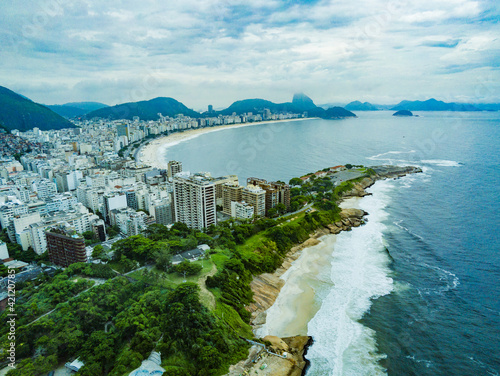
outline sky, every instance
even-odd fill
[[[185,0],[179,1],[133,0],[45,0],[1,0],[0,8],[0,84],[39,103],[54,104],[82,101],[98,101],[109,105],[151,99],[159,96],[172,97],[197,111],[211,104],[216,108],[225,108],[235,101],[250,98],[262,98],[277,102],[290,102],[294,93],[303,91],[318,104],[345,103],[357,100],[380,104],[392,104],[404,100],[424,100],[432,98],[449,102],[500,103],[500,3],[494,0],[356,0],[286,0]]]

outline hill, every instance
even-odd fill
[[[453,103],[448,103],[431,98],[431,99],[424,101],[409,101],[405,100],[401,102],[397,105],[390,109],[396,111],[400,110],[419,111],[479,111],[479,109],[470,104]]]
[[[302,93],[295,93],[293,97],[292,104],[295,108],[302,111],[306,111],[317,107],[314,103],[312,99]]]
[[[265,109],[269,109],[272,113],[281,112],[288,112],[299,113],[304,112],[294,106],[292,103],[285,103],[277,104],[267,100],[261,99],[247,99],[245,100],[237,101],[232,104],[224,110],[217,112],[217,114],[226,115],[231,115],[232,113],[241,114],[251,112],[255,114]]]
[[[350,111],[349,111],[342,107],[334,106],[336,107],[331,107],[326,110],[320,107],[317,107],[308,111],[309,116],[313,117],[317,117],[325,119],[342,119],[352,117],[358,117]]]
[[[344,107],[346,110],[353,111],[376,111],[380,109],[368,102],[363,103],[359,101],[353,101],[348,104]]]
[[[395,116],[407,116],[409,117],[414,116],[412,112],[407,110],[400,110],[396,112],[392,115]]]
[[[0,86],[0,123],[9,130],[17,129],[21,131],[26,131],[37,127],[42,130],[69,128],[73,128],[76,126],[48,108],[40,104],[34,102],[4,87]]]
[[[108,107],[107,105],[101,103],[95,102],[72,102],[74,103],[69,103],[61,105],[47,105],[51,110],[64,117],[69,118],[80,117],[90,112],[103,108]]]
[[[88,113],[84,116],[89,119],[95,117],[97,117],[114,120],[119,119],[127,119],[131,120],[136,116],[143,120],[159,120],[159,112],[164,116],[168,116],[173,117],[179,114],[192,117],[199,117],[200,114],[188,108],[183,104],[172,98],[166,97],[159,97],[147,101],[133,102],[102,108]]]

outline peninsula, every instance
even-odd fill
[[[285,255],[282,264],[273,272],[267,272],[253,276],[250,286],[253,296],[253,301],[245,307],[251,314],[250,322],[254,333],[258,336],[259,330],[266,322],[267,310],[272,307],[286,282],[281,277],[301,255],[304,250],[320,243],[319,238],[329,234],[336,235],[343,231],[350,231],[356,227],[362,226],[368,213],[356,208],[348,208],[342,204],[351,198],[359,198],[372,194],[365,191],[379,180],[390,179],[396,179],[411,174],[423,172],[420,168],[409,166],[404,167],[390,165],[374,166],[368,169],[359,168],[354,171],[365,172],[360,176],[348,179],[333,190],[339,209],[333,222],[322,224],[309,233],[305,239],[298,244],[294,244]],[[269,346],[271,353],[265,352],[259,345],[254,345],[250,351],[248,359],[231,367],[228,376],[236,376],[242,374],[252,374],[256,371],[263,375],[284,376],[298,376],[303,375],[308,363],[304,355],[307,351],[307,347],[312,343],[313,338],[302,335],[292,337],[280,338],[273,335],[267,335],[262,338]],[[322,210],[314,210],[311,215],[319,216]],[[273,354],[280,354],[287,353],[287,360]],[[292,306],[287,308],[293,316],[294,309]]]

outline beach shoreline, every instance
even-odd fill
[[[306,241],[291,248],[281,266],[273,273],[266,273],[254,276],[250,286],[253,292],[254,302],[245,307],[251,314],[250,322],[255,336],[264,340],[279,339],[287,340],[294,339],[301,339],[301,345],[294,349],[294,356],[286,362],[279,362],[266,356],[265,360],[269,366],[264,374],[276,376],[304,375],[308,368],[309,364],[305,356],[314,339],[307,334],[307,325],[320,307],[314,305],[314,290],[307,288],[307,275],[316,272],[314,264],[318,262],[324,263],[328,257],[333,257],[332,252],[322,248],[331,248],[336,241],[336,235],[343,231],[349,231],[354,227],[358,227],[364,224],[364,217],[370,214],[360,209],[360,198],[372,194],[365,191],[379,180],[396,179],[410,174],[422,172],[421,168],[392,166],[374,166],[379,171],[374,175],[370,176],[355,184],[351,190],[343,193],[338,206],[342,209],[341,220],[319,229],[312,233]],[[243,370],[249,374],[255,371],[260,372],[260,363],[253,363],[250,357],[231,367],[227,376],[241,375]],[[279,305],[280,316],[268,321],[267,315],[275,304]],[[314,255],[316,250],[320,250],[324,254]],[[295,364],[304,365],[300,370],[296,368]],[[285,287],[290,281],[292,286]],[[307,302],[303,305],[304,297]]]
[[[308,120],[314,120],[319,118],[293,118],[295,119],[274,120],[270,121],[254,122],[222,125],[213,127],[207,127],[187,130],[182,132],[177,132],[170,135],[156,138],[147,144],[142,146],[137,153],[138,162],[145,165],[160,169],[166,169],[168,165],[167,160],[160,160],[163,155],[162,151],[169,147],[177,144],[208,133],[229,129],[252,126],[270,124]]]

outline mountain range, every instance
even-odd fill
[[[0,85],[0,125],[9,130],[16,129],[24,131],[37,127],[43,130],[67,128],[75,126],[65,118],[84,118],[89,119],[97,117],[113,120],[120,119],[132,119],[137,116],[142,120],[159,120],[159,115],[173,117],[180,114],[195,118],[212,116],[250,113],[262,113],[266,108],[273,113],[287,112],[298,113],[308,112],[308,116],[329,119],[347,118],[356,116],[352,111],[400,110],[419,111],[500,111],[500,103],[483,104],[448,103],[431,98],[425,101],[409,101],[405,100],[396,105],[380,105],[367,102],[355,101],[349,103],[344,108],[335,104],[316,106],[311,98],[302,93],[295,94],[291,102],[277,103],[262,99],[247,99],[234,102],[228,108],[218,111],[200,113],[190,109],[180,102],[172,98],[166,97],[160,97],[145,101],[132,102],[111,106],[96,102],[74,102],[61,105],[41,105]]]
[[[84,116],[88,119],[98,117],[112,120],[123,119],[133,120],[136,116],[145,121],[154,120],[159,120],[159,112],[164,116],[174,117],[179,114],[196,118],[201,116],[199,113],[188,108],[183,104],[172,98],[166,97],[159,97],[147,101],[131,102],[108,107],[101,108],[90,112]]]
[[[397,111],[401,110],[418,111],[479,111],[481,110],[470,104],[460,103],[448,103],[431,98],[431,99],[424,101],[409,101],[405,100],[401,102],[397,105],[390,109]]]
[[[104,104],[97,102],[74,102],[61,105],[47,105],[48,108],[60,115],[67,118],[75,118],[80,117],[88,113],[108,106]]]
[[[74,128],[75,125],[43,105],[36,103],[4,87],[0,86],[0,124],[10,131],[16,129],[22,131],[30,130],[36,127],[42,130],[70,128]]]
[[[380,107],[372,104],[368,102],[353,101],[354,102],[351,102],[345,106],[345,109],[351,111],[376,111],[381,109]]]
[[[312,100],[304,94],[300,93],[294,95],[292,102],[276,103],[262,99],[247,99],[234,102],[226,109],[219,111],[206,112],[201,114],[186,107],[186,106],[172,98],[156,98],[148,101],[144,101],[121,104],[116,106],[102,108],[84,115],[87,119],[98,117],[112,120],[119,119],[132,119],[137,116],[142,120],[155,120],[159,119],[159,115],[173,117],[178,114],[184,115],[196,118],[210,116],[226,115],[251,113],[256,114],[267,109],[274,113],[286,112],[297,113],[302,113],[308,111],[310,116],[332,119],[356,116],[348,111],[339,111],[339,108],[329,111],[316,106]]]

